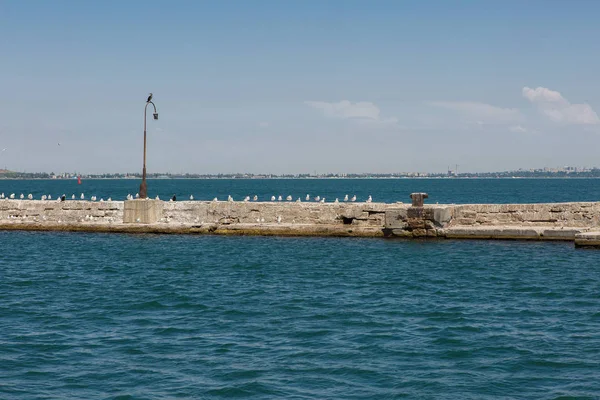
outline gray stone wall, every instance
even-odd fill
[[[506,225],[529,226],[546,226],[550,225],[576,227],[600,227],[600,203],[594,202],[582,202],[580,203],[551,203],[529,204],[505,204],[501,205],[491,204],[474,204],[453,206],[453,217],[448,226],[485,226]]]
[[[507,204],[427,205],[414,207],[408,204],[358,203],[232,202],[183,201],[177,202],[148,201],[161,210],[155,210],[156,222],[144,224],[141,218],[126,218],[126,204],[121,201],[50,201],[1,199],[0,204],[0,229],[62,230],[120,232],[195,233],[274,235],[435,237],[456,238],[494,238],[570,240],[580,233],[600,230],[600,203]],[[133,200],[137,204],[146,200]]]

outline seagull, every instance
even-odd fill
[[[190,195],[190,199],[191,201],[195,199],[194,198],[193,195]]]
[[[81,193],[80,198],[82,200],[86,199],[85,198],[84,193]]]
[[[297,197],[299,198],[295,201],[298,203],[302,202],[301,201],[300,197]]]
[[[14,199],[15,198],[15,194],[13,192],[10,196],[10,199]]]
[[[310,198],[309,194],[307,194],[305,199],[306,201],[310,201]]]
[[[356,200],[356,195],[354,195],[351,199],[352,202],[355,202]]]
[[[320,200],[320,196],[317,196],[313,199],[317,202],[321,201]]]
[[[248,196],[247,195],[244,199],[244,202],[246,202],[250,201],[250,197]]]
[[[96,196],[91,196],[91,201],[96,201],[97,197],[96,199]]]
[[[48,200],[51,200],[52,196],[51,198],[51,195],[49,195],[47,196]]]
[[[339,203],[339,201],[337,197],[334,202],[335,203]]]
[[[102,198],[99,200],[102,202],[105,200]]]
[[[349,197],[347,193],[344,198],[344,200],[346,203],[349,199]]]
[[[47,197],[45,196],[47,195],[42,195],[41,198],[41,200],[45,201]]]
[[[159,196],[157,195],[155,198],[155,200],[160,200]]]
[[[20,199],[24,199],[25,195],[24,197],[24,194],[21,193],[20,195]]]
[[[233,202],[234,201],[232,196],[230,195],[228,195],[228,202]]]
[[[135,198],[139,198],[139,193],[136,193]]]
[[[280,194],[278,197],[278,201],[282,201],[282,197]]]
[[[28,194],[28,199],[31,200],[33,199],[33,195],[32,194]]]
[[[216,196],[213,200],[213,202],[217,202],[218,200]]]
[[[108,201],[112,201],[111,197],[110,197],[106,200]]]
[[[0,199],[4,199],[5,196],[4,193],[1,193],[0,195]]]
[[[131,200],[132,199],[132,195],[130,194],[129,193],[126,197],[127,200]]]
[[[151,102],[153,95],[152,93],[149,93],[149,95],[147,99],[147,103]]]
[[[372,197],[373,196],[369,195],[367,201],[366,199],[366,203],[371,203],[372,201]]]
[[[258,197],[259,196],[255,195],[254,194],[253,201],[257,201],[258,199]]]
[[[60,198],[61,203],[62,202],[66,200],[66,197],[64,193]]]
[[[275,196],[271,196],[271,201],[275,201],[276,200]]]
[[[76,199],[74,198],[76,198],[74,194],[72,194],[71,199],[74,200]]]
[[[323,198],[322,198],[320,202],[323,203],[325,203],[325,200],[327,199]]]
[[[290,195],[289,194],[286,198],[287,201],[292,201],[292,196]]]
[[[277,215],[277,222],[280,223],[281,223],[282,218],[281,218],[280,214],[278,217]]]

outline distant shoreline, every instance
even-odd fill
[[[600,177],[574,176],[543,176],[537,177],[501,176],[497,177],[485,176],[476,176],[444,177],[433,176],[429,177],[267,177],[254,178],[250,177],[156,177],[148,177],[147,180],[244,180],[339,180],[510,180],[514,179],[533,180],[540,180],[553,179],[557,180],[576,179],[586,179],[591,180],[596,179],[600,179]],[[6,177],[0,177],[0,181],[34,180],[39,181],[72,181],[77,178],[36,178],[18,177],[14,178]],[[141,177],[127,178],[110,177],[106,178],[98,177],[82,177],[82,180],[141,180]]]

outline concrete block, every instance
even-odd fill
[[[407,209],[393,209],[385,211],[385,215],[384,224],[385,228],[394,229],[399,227],[402,228],[406,225],[407,213]]]
[[[587,247],[600,248],[600,231],[594,231],[592,232],[588,232],[580,233],[575,236],[575,247]]]
[[[150,224],[155,223],[163,218],[163,208],[164,202],[159,200],[141,199],[137,199],[133,200],[128,200],[124,202],[124,206],[123,223],[135,223]]]

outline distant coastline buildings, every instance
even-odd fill
[[[148,174],[148,178],[157,179],[283,179],[365,179],[420,178],[566,178],[600,178],[600,167],[577,167],[565,166],[553,168],[547,167],[536,169],[520,169],[512,171],[492,172],[457,172],[457,169],[448,169],[446,173],[411,172],[383,173],[345,173],[303,174],[260,174],[242,173],[220,174],[172,173],[160,173]],[[43,172],[19,172],[0,168],[0,179],[75,179],[79,176],[83,179],[141,179],[141,173],[119,173],[85,174],[74,172],[49,173]]]

